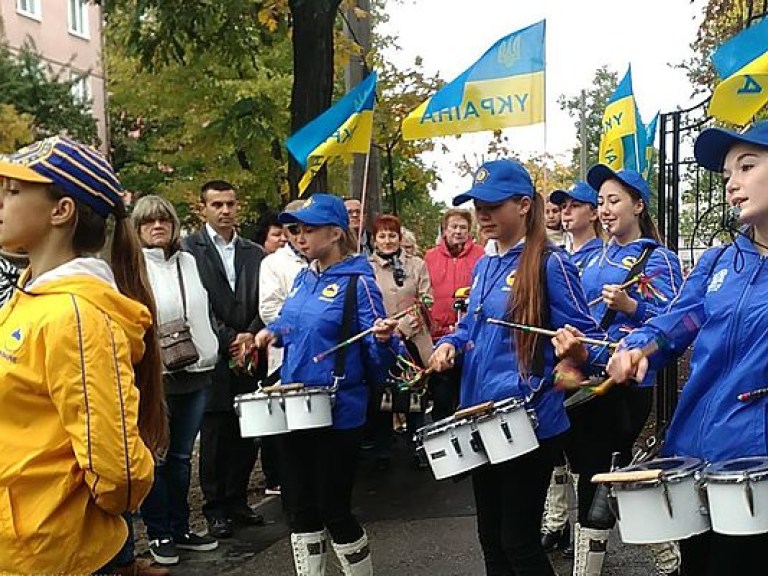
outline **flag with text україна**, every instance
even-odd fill
[[[747,28],[723,44],[710,56],[718,75],[722,80],[715,88],[709,106],[709,113],[718,119],[738,125],[745,125],[768,101],[768,17],[764,17],[760,22]]]
[[[375,101],[377,74],[373,72],[333,106],[289,137],[286,142],[286,147],[305,172],[298,185],[300,195],[306,190],[315,175],[331,157],[348,157],[353,153],[365,154],[369,152],[372,138],[373,116],[373,109]]]
[[[477,61],[458,77],[439,91],[407,116],[402,122],[402,135],[405,140],[437,137],[539,123],[545,121],[545,20],[508,35],[497,42]]]
[[[599,162],[609,166],[612,170],[631,169],[643,174],[646,166],[646,130],[642,124],[633,93],[631,70],[631,65],[625,75],[608,101],[603,117],[602,132],[599,149]]]

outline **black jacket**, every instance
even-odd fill
[[[266,253],[257,244],[238,236],[235,241],[235,259],[236,281],[234,294],[230,287],[222,260],[206,229],[202,229],[183,239],[183,248],[195,257],[202,283],[207,291],[212,308],[221,354],[214,373],[212,390],[207,407],[207,411],[221,411],[232,410],[234,397],[239,394],[255,391],[259,379],[263,378],[266,370],[266,359],[261,351],[255,376],[251,377],[238,375],[229,368],[229,346],[234,340],[238,333],[249,332],[255,334],[264,327],[259,315],[259,278],[260,264]]]

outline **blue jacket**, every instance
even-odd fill
[[[319,273],[312,267],[301,271],[297,277],[277,320],[267,327],[278,337],[278,344],[285,348],[280,380],[285,383],[302,383],[306,386],[332,386],[335,354],[331,354],[315,364],[313,357],[339,343],[346,287],[351,275],[359,275],[357,289],[357,312],[352,331],[353,335],[372,326],[375,320],[386,316],[380,291],[376,284],[373,270],[365,256],[359,255],[344,260]],[[385,380],[400,342],[396,337],[386,344],[381,344],[371,334],[347,347],[345,362],[345,379],[340,382],[333,411],[333,428],[348,429],[362,426],[365,420],[368,392],[366,385],[378,383]]]
[[[537,415],[539,423],[536,433],[539,438],[545,439],[564,432],[570,426],[563,406],[563,393],[552,386],[552,374],[556,359],[549,338],[545,336],[545,365],[542,377],[532,375],[528,380],[519,373],[513,331],[507,328],[486,323],[488,318],[505,319],[512,285],[523,245],[518,245],[502,256],[484,256],[475,266],[467,313],[455,333],[444,337],[437,343],[449,342],[454,345],[458,354],[464,353],[461,389],[461,406],[467,407],[491,400],[498,401],[511,397],[529,400]],[[547,262],[547,283],[550,312],[550,326],[555,328],[570,324],[592,337],[605,338],[589,314],[577,271],[564,251],[554,248]]]
[[[663,454],[691,456],[715,462],[743,456],[762,456],[768,454],[768,395],[744,404],[737,399],[738,394],[768,386],[768,258],[760,256],[748,239],[740,237],[736,241],[741,251],[741,257],[733,246],[709,250],[702,256],[668,311],[652,320],[623,340],[628,348],[640,348],[655,338],[662,348],[651,359],[651,365],[658,367],[683,353],[692,342],[693,352],[690,377],[684,386],[667,433]]]
[[[581,274],[587,264],[595,255],[599,255],[603,248],[603,240],[600,238],[594,238],[585,244],[578,250],[570,254],[570,260],[574,263]]]
[[[611,340],[618,341],[630,332],[665,310],[677,294],[682,284],[681,268],[677,255],[654,240],[646,238],[642,238],[623,246],[613,242],[605,244],[604,250],[595,253],[582,270],[581,279],[587,299],[591,301],[600,297],[604,285],[624,283],[631,268],[640,257],[646,247],[656,246],[644,268],[645,274],[652,276],[651,285],[661,296],[657,298],[651,294],[643,295],[637,283],[626,289],[629,296],[639,302],[635,314],[631,316],[618,312],[607,331]],[[591,313],[599,324],[607,310],[606,304],[602,301],[591,308]],[[655,380],[655,373],[650,371],[640,386],[652,386]]]

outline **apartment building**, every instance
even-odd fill
[[[104,147],[107,142],[106,109],[106,96],[102,57],[102,19],[100,6],[84,0],[0,0],[0,18],[6,42],[12,50],[19,50],[26,41],[31,41],[44,59],[57,71],[67,67],[73,76],[85,75],[74,88],[77,97],[91,102],[92,112],[97,121],[99,137]]]

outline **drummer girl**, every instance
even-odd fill
[[[550,201],[559,205],[561,210],[563,229],[571,236],[570,248],[571,260],[581,272],[589,260],[603,249],[603,241],[601,235],[601,228],[598,215],[597,193],[587,182],[578,182],[569,190],[556,190],[550,196]]]
[[[661,244],[660,237],[649,213],[650,189],[641,175],[633,170],[615,171],[599,163],[591,168],[587,177],[589,185],[598,192],[598,215],[608,238],[602,250],[587,261],[582,271],[581,281],[595,319],[615,342],[666,308],[675,296],[681,284],[681,272],[677,256]],[[648,417],[652,402],[654,375],[649,373],[638,386],[615,388],[589,402],[569,411],[572,429],[566,452],[574,472],[579,474],[578,493],[578,522],[576,526],[574,576],[586,574],[600,574],[610,527],[614,521],[612,516],[598,517],[589,514],[597,488],[590,480],[595,473],[609,471],[613,452],[620,452],[619,465],[629,464],[633,445]],[[569,336],[563,332],[563,339],[571,343]]]
[[[456,362],[463,362],[460,405],[467,407],[485,402],[516,398],[535,411],[538,421],[536,432],[540,446],[527,454],[502,463],[476,469],[472,476],[477,510],[478,531],[488,575],[550,575],[554,573],[541,544],[540,529],[546,493],[554,463],[562,449],[562,436],[569,426],[563,405],[563,394],[552,386],[554,355],[549,340],[488,323],[489,318],[505,319],[530,325],[562,327],[567,323],[599,338],[600,333],[588,310],[575,267],[570,263],[566,254],[548,243],[544,223],[544,199],[535,191],[527,170],[516,160],[498,160],[484,163],[475,175],[472,189],[454,199],[454,206],[473,199],[479,223],[485,235],[496,241],[493,253],[482,258],[475,267],[467,312],[455,333],[441,338],[430,360],[431,366],[438,371],[448,369]],[[583,354],[575,362],[587,362],[587,354]]]
[[[729,205],[740,208],[739,222],[744,225],[732,245],[712,249],[704,253],[669,310],[626,337],[622,343],[623,350],[614,355],[608,365],[609,374],[621,382],[633,377],[641,381],[649,369],[655,369],[673,360],[693,344],[690,378],[684,385],[661,452],[665,456],[689,456],[716,463],[736,458],[768,455],[768,394],[742,402],[737,396],[768,385],[768,337],[768,268],[765,264],[768,253],[768,122],[763,121],[743,134],[708,128],[697,139],[694,150],[697,163],[710,170],[723,173]],[[681,542],[683,574],[701,576],[728,574],[753,574],[764,563],[768,534],[733,536],[707,532]],[[639,350],[654,340],[659,351],[645,360]]]
[[[387,374],[395,358],[393,347],[400,342],[389,342],[398,321],[386,319],[380,291],[377,287],[373,270],[365,256],[357,254],[357,240],[350,231],[348,215],[342,199],[328,194],[315,194],[300,210],[279,214],[281,224],[296,227],[292,233],[298,248],[312,263],[299,273],[277,319],[255,337],[258,348],[271,344],[284,347],[284,359],[280,374],[282,383],[302,383],[307,387],[339,386],[333,410],[333,427],[289,432],[281,437],[281,472],[284,476],[282,492],[288,514],[295,566],[299,576],[321,576],[325,569],[328,531],[345,576],[366,576],[373,573],[367,535],[351,512],[351,497],[368,397],[367,385],[374,385]],[[372,333],[362,340],[316,362],[315,356],[340,343],[348,284],[352,284],[356,305],[348,319],[355,333],[372,327]],[[343,366],[336,370],[336,354],[345,353]]]

